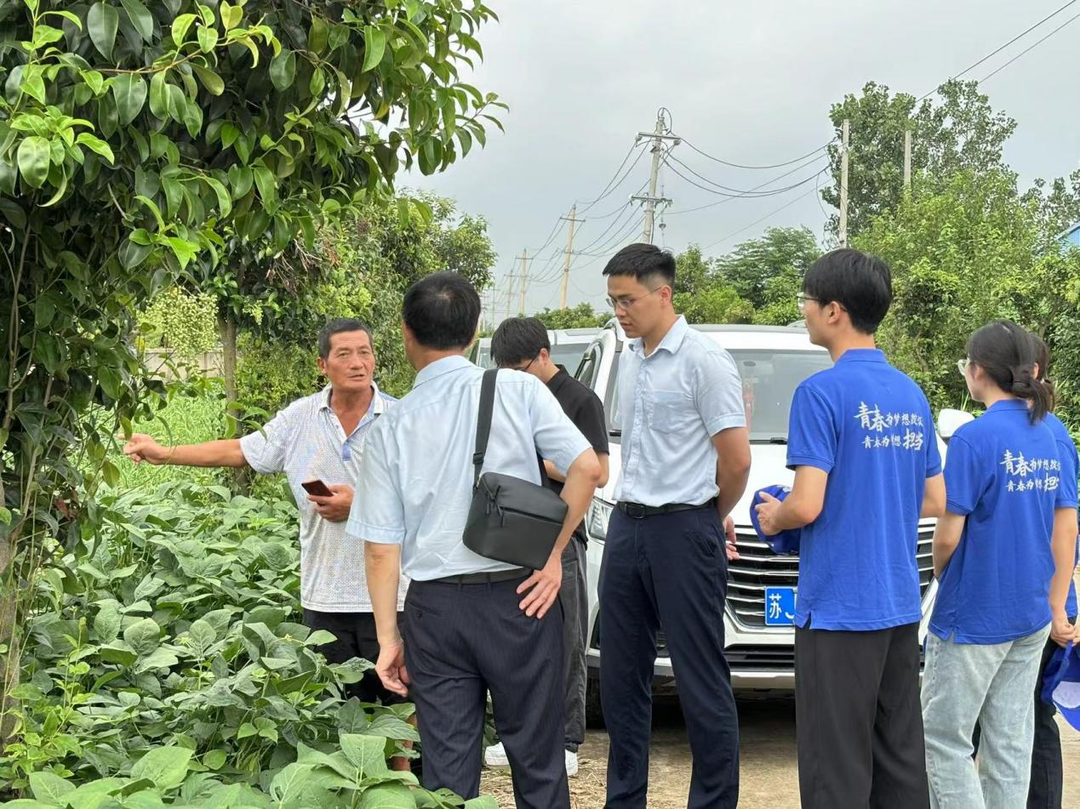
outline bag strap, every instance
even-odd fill
[[[474,490],[478,484],[484,462],[491,426],[498,368],[485,370],[482,381],[474,454],[473,458],[474,470]]]

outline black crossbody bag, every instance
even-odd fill
[[[482,382],[475,448],[473,497],[463,536],[465,546],[480,556],[534,570],[543,568],[550,556],[564,523],[568,507],[558,494],[543,486],[509,475],[492,472],[481,474],[491,427],[498,368],[485,371]]]

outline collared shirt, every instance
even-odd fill
[[[1045,423],[1054,435],[1059,447],[1059,454],[1062,464],[1061,482],[1063,487],[1076,486],[1078,475],[1080,471],[1080,460],[1075,442],[1065,426],[1055,414],[1049,413],[1045,418]],[[1075,581],[1070,579],[1070,587],[1066,602],[1066,614],[1073,619],[1078,615],[1077,597]],[[1078,542],[1076,553],[1076,564],[1080,564],[1080,542]]]
[[[869,631],[918,622],[921,617],[921,596],[917,559],[918,527],[927,479],[942,472],[931,409],[925,396],[915,382],[888,363],[883,352],[875,349],[847,350],[832,367],[805,379],[796,390],[791,407],[787,464],[792,469],[806,465],[828,473],[823,508],[817,519],[801,531],[798,593],[794,624],[817,629]]]
[[[463,574],[509,570],[514,566],[477,555],[463,545],[462,537],[472,497],[474,473],[473,458],[483,371],[461,356],[450,356],[426,366],[417,375],[412,391],[374,425],[370,433],[347,530],[350,535],[371,542],[401,545],[401,571],[411,579],[423,581]],[[483,470],[505,474],[540,484],[537,452],[564,472],[590,445],[564,413],[543,383],[527,373],[505,370],[498,373],[492,422]]]
[[[602,402],[593,391],[569,374],[561,365],[558,372],[547,381],[547,386],[554,396],[565,413],[589,442],[597,454],[608,455],[610,450],[607,422]],[[546,485],[557,493],[561,493],[563,486],[562,482],[547,478]],[[584,542],[588,541],[582,524],[575,532],[575,537]]]
[[[318,515],[301,484],[318,478],[328,485],[347,484],[355,488],[367,436],[395,399],[383,393],[373,384],[373,394],[370,408],[350,435],[346,434],[330,403],[332,392],[330,386],[316,394],[297,400],[282,410],[259,431],[240,438],[244,458],[257,473],[268,474],[284,472],[298,507],[300,522],[301,601],[304,608],[324,612],[372,612],[372,607],[365,576],[363,543],[347,535],[344,522],[329,521]],[[401,609],[407,583],[403,583],[399,598]]]
[[[718,495],[716,480],[718,455],[710,438],[722,431],[746,426],[741,378],[729,353],[703,334],[690,328],[681,315],[652,353],[646,357],[642,338],[629,341],[619,360],[618,390],[621,418],[621,454],[622,470],[615,499],[655,506],[670,504],[703,504]]]
[[[1077,507],[1075,473],[1067,483],[1063,478],[1062,448],[1045,420],[1032,425],[1026,401],[1014,399],[995,402],[982,417],[962,426],[950,440],[945,473],[948,512],[966,517],[961,539],[941,577],[930,629],[937,637],[970,644],[999,644],[1027,636],[1050,624],[1049,589],[1055,569],[1051,542],[1055,509]]]

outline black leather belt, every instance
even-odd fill
[[[659,506],[647,506],[642,504],[630,502],[619,502],[616,506],[628,516],[634,519],[641,519],[646,517],[670,514],[706,508],[715,508],[717,500],[713,499],[705,503],[696,505],[688,504],[667,504]]]
[[[533,572],[524,568],[517,568],[512,570],[480,573],[463,574],[435,579],[434,582],[462,585],[490,584],[526,578]]]

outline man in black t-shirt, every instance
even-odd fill
[[[567,415],[594,448],[602,468],[600,487],[606,485],[608,477],[608,431],[602,402],[595,393],[551,361],[549,336],[539,319],[521,317],[504,320],[494,334],[491,344],[491,355],[497,367],[530,373],[545,383]],[[587,681],[586,654],[588,627],[588,600],[586,570],[586,537],[583,525],[579,525],[563,554],[563,577],[559,598],[564,617],[564,641],[566,688],[565,717],[566,772],[572,777],[577,771],[577,751],[585,736],[585,701]],[[564,477],[550,461],[544,460],[548,487],[561,493]],[[507,760],[501,745],[496,745],[485,752],[485,762],[490,766],[506,766]]]

